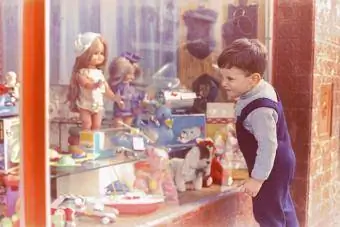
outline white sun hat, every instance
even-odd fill
[[[92,44],[95,39],[101,36],[99,33],[90,32],[86,32],[84,33],[78,34],[78,35],[76,39],[74,44],[75,52],[77,57],[82,55]]]

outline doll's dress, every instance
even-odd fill
[[[95,89],[87,89],[80,86],[80,91],[79,98],[76,103],[77,103],[78,108],[88,110],[92,112],[98,112],[102,110],[104,105],[103,96],[105,92],[105,89],[104,82],[101,86]],[[98,69],[81,69],[79,75],[82,76],[88,77],[90,79],[95,83],[101,81],[105,82],[105,78],[102,71]]]

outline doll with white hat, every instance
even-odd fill
[[[125,104],[120,100],[120,96],[113,93],[105,79],[103,71],[107,60],[107,47],[105,42],[100,34],[91,32],[87,32],[85,33],[79,34],[75,41],[75,49],[76,57],[73,69],[67,98],[70,105],[71,111],[79,112],[83,130],[95,130],[100,128],[103,114],[104,112],[104,95],[108,98],[122,106]]]

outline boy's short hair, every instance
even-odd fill
[[[257,39],[252,39],[242,38],[234,41],[228,46],[225,48],[218,58],[217,63],[220,68],[229,68],[236,67],[250,74],[255,73],[259,73],[262,77],[267,65],[267,50],[265,46]]]

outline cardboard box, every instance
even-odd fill
[[[14,117],[0,118],[0,172],[8,172],[19,164],[20,160],[21,147],[20,146],[20,124],[19,117]]]
[[[230,131],[235,131],[235,125],[236,120],[234,108],[235,108],[235,103],[207,103],[207,136],[214,140],[218,155],[219,154],[224,154],[225,161],[231,169],[232,178],[235,180],[239,180],[248,178],[248,172],[244,158],[238,147],[235,133]]]
[[[195,144],[197,138],[205,138],[206,136],[206,119],[205,114],[174,114],[173,117],[173,128],[174,138],[170,144],[167,146],[172,148],[190,146]]]

